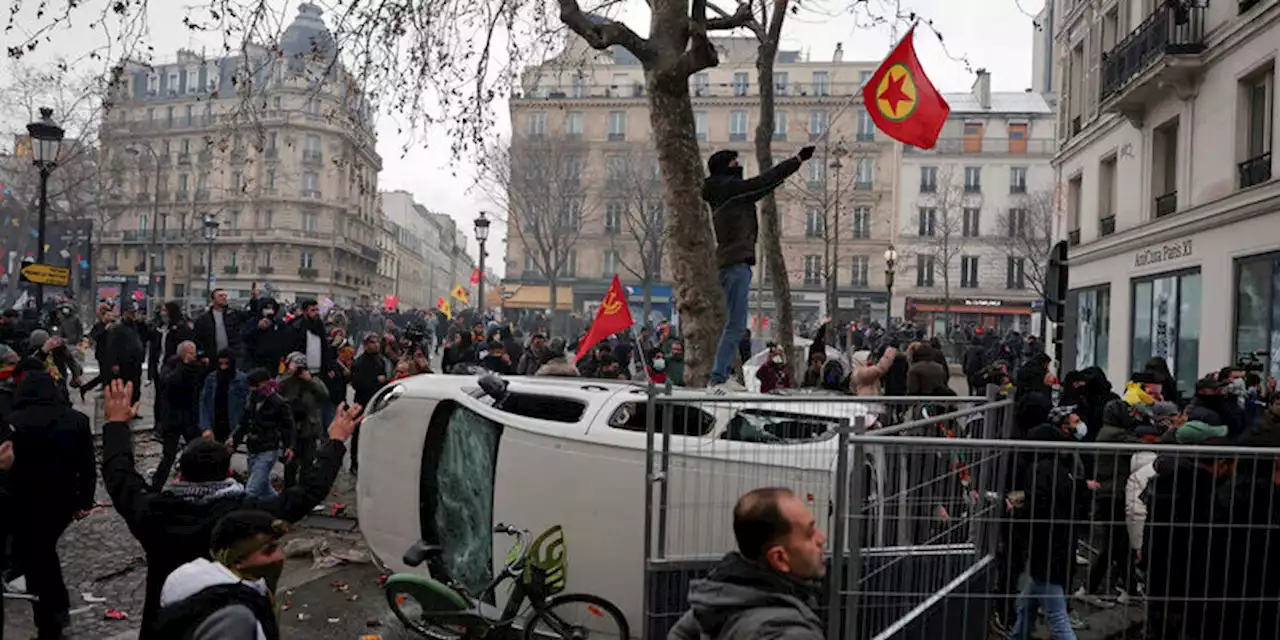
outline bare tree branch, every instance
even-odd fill
[[[937,278],[940,270],[943,283],[944,304],[947,311],[947,323],[950,324],[949,312],[950,306],[952,265],[964,253],[970,239],[965,233],[963,212],[966,202],[962,176],[956,173],[954,165],[938,168],[935,193],[922,195],[918,215],[914,225],[909,225],[904,231],[904,235],[912,236],[906,256],[925,256],[932,265],[932,277]],[[904,270],[908,272],[916,271],[920,267],[913,260],[907,260]]]
[[[1051,190],[1021,195],[1015,204],[1020,205],[1000,212],[997,218],[1000,234],[997,239],[997,246],[1001,247],[1008,256],[1021,260],[1024,271],[1024,280],[1029,280],[1029,286],[1041,297],[1045,297],[1045,280],[1048,258],[1053,240],[1056,210],[1055,196]]]
[[[622,46],[643,62],[651,62],[656,55],[649,42],[637,34],[625,24],[597,16],[593,18],[584,13],[576,0],[558,0],[560,20],[575,33],[584,39],[591,47],[602,50],[615,45]]]

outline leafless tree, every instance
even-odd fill
[[[620,215],[620,228],[611,233],[607,228],[611,245],[617,253],[621,266],[642,283],[644,323],[648,323],[652,312],[652,286],[661,280],[664,255],[664,231],[666,220],[663,188],[656,167],[656,158],[650,153],[633,150],[629,153],[612,155],[606,158],[606,186],[604,211],[616,206]]]
[[[562,279],[570,276],[572,254],[585,223],[595,219],[599,200],[588,186],[591,182],[586,163],[585,148],[573,141],[557,137],[540,139],[518,138],[507,144],[500,142],[491,146],[486,156],[487,173],[482,178],[491,201],[504,212],[509,233],[514,235],[530,265],[547,280],[550,290],[550,309],[557,310],[558,287]]]
[[[1042,299],[1045,295],[1046,273],[1049,254],[1053,243],[1057,206],[1055,194],[1050,190],[1015,196],[1012,207],[1001,212],[997,218],[1000,234],[996,243],[1008,256],[1021,261],[1024,279],[1029,280],[1029,285]]]
[[[804,210],[806,235],[820,237],[823,241],[824,254],[821,272],[828,309],[827,313],[834,317],[836,311],[840,261],[838,256],[841,234],[847,234],[849,230],[840,223],[852,217],[852,210],[849,201],[855,187],[856,173],[843,140],[828,141],[824,139],[819,141],[815,155],[801,170],[788,181],[797,201]],[[816,220],[810,220],[810,211],[818,214]]]
[[[904,235],[912,237],[908,250],[905,254],[908,259],[905,271],[908,275],[923,267],[931,270],[930,282],[940,273],[943,283],[944,315],[947,326],[951,325],[951,279],[952,267],[964,251],[970,238],[964,232],[964,211],[967,196],[962,176],[956,173],[953,166],[938,168],[934,193],[922,193],[918,204],[917,219],[904,230]],[[923,264],[918,260],[924,258]]]

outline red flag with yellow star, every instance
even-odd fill
[[[950,111],[950,107],[927,78],[915,54],[913,43],[914,25],[882,63],[863,88],[864,103],[872,119],[880,130],[898,141],[924,149],[933,148]]]

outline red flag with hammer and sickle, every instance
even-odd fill
[[[631,327],[633,323],[625,290],[615,273],[610,286],[593,322],[586,335],[580,343],[574,360],[575,364],[597,344],[606,338]]]

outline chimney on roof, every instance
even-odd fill
[[[977,78],[972,86],[971,91],[982,109],[991,109],[991,91],[990,74],[985,68],[981,68],[975,71]]]
[[[838,42],[835,50],[833,56],[833,63],[841,63],[843,60],[843,56],[844,52],[842,42]]]

